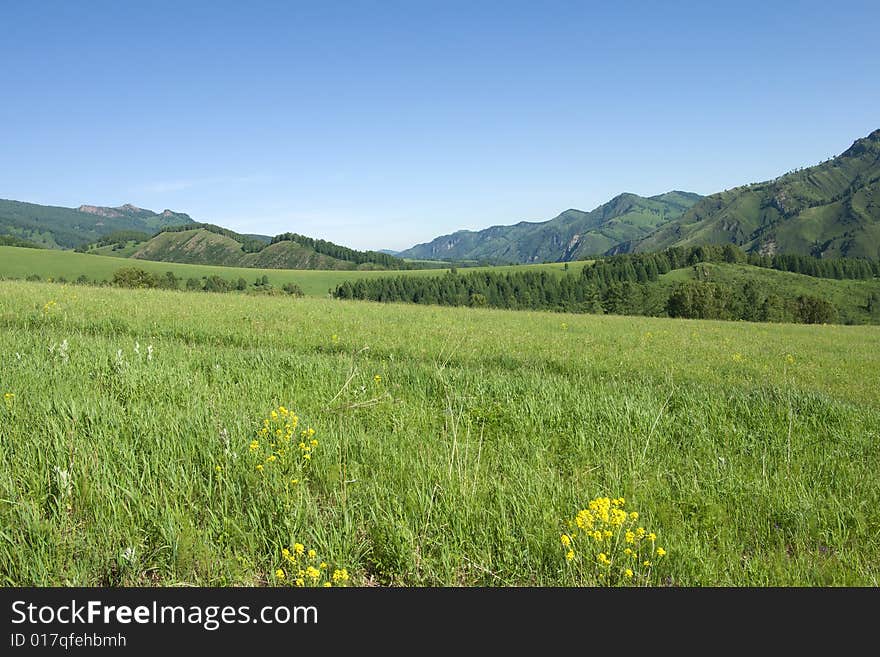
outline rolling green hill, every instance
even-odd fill
[[[63,207],[47,206],[10,200],[0,200],[0,235],[8,235],[29,241],[46,247],[70,249],[95,241],[115,231],[132,230],[154,233],[163,227],[193,223],[188,215],[167,210],[157,213],[128,204],[114,208],[83,205],[76,209]]]
[[[842,154],[818,165],[781,176],[773,180],[739,187],[706,197],[675,221],[666,224],[647,237],[622,245],[617,251],[655,251],[671,246],[733,243],[749,251],[765,254],[785,253],[808,254],[820,257],[880,257],[880,129],[858,140]]]
[[[358,251],[326,241],[286,232],[275,237],[253,234],[242,234],[211,224],[194,222],[189,215],[168,210],[158,213],[129,204],[116,207],[82,205],[75,209],[0,199],[0,244],[19,246],[35,245],[57,249],[72,249],[93,254],[149,260],[234,267],[281,269],[327,269],[331,270],[408,269],[415,266],[392,255],[370,251]]]
[[[340,270],[405,269],[413,267],[399,258],[376,252],[357,251],[325,241],[290,233],[281,234],[273,238],[256,239],[252,236],[245,236],[226,229],[208,224],[195,224],[191,229],[187,226],[165,230],[133,249],[123,249],[117,255],[130,250],[128,257],[144,260],[265,269],[313,269]]]
[[[352,262],[338,259],[319,253],[313,249],[293,241],[282,241],[269,245],[257,252],[245,252],[241,243],[230,237],[201,229],[160,233],[139,247],[131,254],[130,258],[159,261],[237,267],[274,269],[354,269],[359,266]]]
[[[576,260],[605,253],[619,244],[646,236],[655,229],[679,217],[702,197],[688,192],[674,191],[647,198],[626,192],[589,212],[571,209],[546,222],[521,222],[515,225],[495,226],[479,231],[461,231],[440,237],[398,253],[399,257],[449,260],[488,259],[519,263]]]

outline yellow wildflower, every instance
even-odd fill
[[[591,512],[585,509],[578,512],[575,521],[577,525],[580,529],[592,529],[594,519]]]
[[[344,569],[339,569],[335,570],[332,577],[333,581],[340,582],[348,581],[349,575],[347,569],[343,568]]]
[[[375,383],[377,384],[381,382],[382,378],[380,375],[376,374],[373,378]]]
[[[575,558],[575,552],[572,550],[568,550],[565,556],[566,560],[571,561]]]
[[[634,574],[632,570],[633,569],[627,568],[624,572],[625,577],[628,578],[632,578]]]
[[[658,557],[662,557],[666,555],[667,554],[666,550],[661,547],[657,547],[656,553]]]
[[[570,537],[566,534],[562,534],[561,539],[562,545],[565,547],[569,547],[571,542],[571,541]]]
[[[285,574],[284,570],[279,568],[275,571],[275,575],[277,579],[282,580],[285,578]]]
[[[324,588],[327,588],[332,587],[332,583],[330,581],[326,581],[323,585]]]
[[[315,558],[317,553],[316,552],[314,549],[309,549],[307,554],[309,558]]]
[[[262,464],[258,464],[257,466],[256,464],[256,470],[260,472],[262,472],[264,468]]]

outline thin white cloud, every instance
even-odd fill
[[[239,185],[264,183],[272,180],[272,176],[261,174],[252,174],[241,176],[230,176],[210,177],[194,179],[166,180],[146,184],[138,190],[150,193],[169,193],[197,187],[224,185]]]
[[[180,180],[178,181],[166,181],[149,184],[143,187],[142,190],[151,193],[165,193],[184,190],[197,185],[197,182]]]

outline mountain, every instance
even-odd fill
[[[164,227],[194,222],[188,215],[167,210],[157,213],[128,204],[114,208],[84,205],[76,209],[63,207],[41,205],[10,200],[0,200],[0,235],[7,235],[52,248],[74,248],[97,240],[115,231],[139,231],[151,234]]]
[[[147,260],[199,264],[280,269],[402,269],[410,267],[401,259],[385,253],[358,251],[326,241],[289,233],[272,237],[255,234],[242,234],[211,224],[197,223],[187,214],[165,210],[160,213],[128,204],[115,207],[84,205],[74,208],[41,205],[10,200],[0,200],[0,243],[19,246],[38,246]]]
[[[146,241],[135,245],[128,257],[155,261],[273,269],[311,269],[334,270],[367,269],[404,269],[407,265],[400,259],[386,254],[357,251],[325,241],[290,233],[279,235],[273,238],[244,235],[210,224],[193,224],[164,230]]]
[[[649,236],[621,245],[617,251],[654,251],[671,246],[733,243],[748,251],[764,254],[787,253],[831,257],[843,256],[880,258],[880,129],[858,140],[842,154],[815,166],[788,173],[773,180],[743,186],[705,197],[677,220],[666,224]]]
[[[590,212],[573,209],[567,210],[553,219],[543,222],[523,222],[513,225],[495,226],[479,231],[462,230],[397,253],[399,257],[415,259],[471,260],[487,259],[519,263],[575,260],[605,253],[619,244],[639,239],[680,216],[703,197],[689,192],[673,191],[647,198],[625,192]]]

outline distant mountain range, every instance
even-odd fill
[[[789,253],[827,257],[842,256],[880,258],[880,129],[857,141],[844,153],[818,165],[786,174],[770,181],[746,185],[705,197],[685,192],[671,192],[647,198],[625,193],[589,212],[571,209],[546,222],[521,222],[515,225],[495,226],[479,231],[459,231],[397,253],[400,257],[445,260],[480,258],[518,262],[565,261],[632,251],[653,251],[680,245],[733,243],[748,251],[768,254]]]
[[[693,193],[673,191],[647,198],[630,193],[625,193],[589,212],[573,209],[567,210],[553,219],[543,222],[523,222],[507,226],[495,226],[479,231],[462,231],[442,236],[398,253],[400,257],[416,259],[469,260],[487,259],[518,263],[577,260],[606,252],[622,243],[633,241],[646,236],[658,228],[678,218],[703,197]]]
[[[0,200],[0,243],[21,246],[32,244],[49,248],[72,249],[104,255],[170,262],[246,267],[288,269],[402,269],[408,266],[403,260],[387,254],[350,249],[327,241],[290,233],[273,238],[265,235],[245,235],[211,224],[196,223],[189,215],[168,210],[158,213],[129,204],[116,207],[82,205],[77,208],[46,206],[9,200]]]
[[[167,210],[158,213],[128,204],[117,207],[106,207],[83,205],[76,209],[56,206],[46,206],[10,200],[0,200],[0,234],[13,236],[49,248],[71,249],[88,242],[95,241],[113,232],[127,230],[153,233],[165,227],[194,223],[188,215]]]
[[[400,269],[414,266],[401,259],[465,262],[522,263],[577,260],[607,254],[661,250],[673,246],[731,243],[761,254],[788,253],[826,257],[843,256],[880,258],[880,130],[876,130],[836,157],[815,166],[790,172],[771,181],[749,184],[704,197],[686,191],[672,191],[648,198],[625,192],[589,212],[570,208],[549,221],[496,226],[477,231],[462,230],[401,251],[360,251],[292,233],[281,236],[244,235],[210,224],[197,224],[188,214],[165,210],[159,213],[129,204],[116,207],[82,205],[75,209],[0,199],[0,238],[4,244],[28,244],[161,261],[270,268],[349,269]]]
[[[808,254],[820,257],[880,257],[880,129],[858,140],[842,154],[818,165],[786,174],[773,180],[739,187],[706,197],[675,221],[662,226],[647,237],[620,245],[618,250],[653,251],[671,246],[734,243],[748,251],[766,254],[785,253]]]

